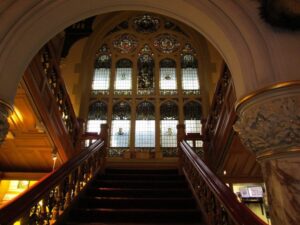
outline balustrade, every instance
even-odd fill
[[[180,151],[180,156],[181,168],[188,180],[192,188],[203,213],[206,218],[207,225],[267,225],[254,214],[244,205],[238,201],[235,195],[205,164],[185,141],[181,141],[179,149]]]
[[[0,225],[11,225],[18,221],[21,225],[44,224],[54,224],[68,207],[72,204],[78,195],[85,187],[91,179],[100,170],[105,168],[105,159],[106,151],[104,141],[100,140],[98,135],[92,137],[99,139],[96,141],[84,150],[77,156],[68,161],[59,168],[48,175],[31,188],[12,201],[0,209]]]

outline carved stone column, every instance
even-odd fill
[[[1,100],[0,101],[0,145],[2,144],[8,132],[9,128],[9,124],[7,120],[9,115],[13,112],[13,108],[7,103]]]
[[[300,113],[300,82],[293,82],[289,83],[279,84],[256,93],[244,99],[238,106],[237,111],[239,118],[233,128],[239,133],[240,138],[245,146],[256,154],[257,160],[261,163],[265,183],[267,188],[272,225],[292,225],[300,223],[300,216],[299,212],[300,204]]]

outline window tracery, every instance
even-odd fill
[[[134,20],[134,28],[137,32],[146,33],[151,33],[157,31],[160,25],[160,23],[159,19],[148,14],[144,14],[144,15],[137,17]]]
[[[174,52],[178,50],[180,46],[180,44],[177,40],[177,37],[174,35],[166,33],[165,33],[157,36],[154,40],[154,45],[157,49],[158,50],[163,53],[167,53],[168,54]]]
[[[135,36],[131,34],[125,33],[118,37],[113,41],[113,46],[123,54],[129,53],[134,51],[136,48],[138,44],[138,42]]]
[[[196,52],[188,35],[177,23],[154,14],[138,14],[119,23],[105,34],[101,47],[96,54],[94,66],[94,77],[92,85],[91,99],[105,99],[97,102],[97,106],[93,104],[89,107],[88,122],[88,131],[99,132],[101,123],[109,123],[110,131],[110,142],[111,156],[122,156],[122,152],[127,149],[143,150],[148,149],[161,148],[164,157],[173,157],[177,155],[176,144],[177,124],[185,122],[188,133],[201,132],[201,99],[197,57]],[[179,107],[185,107],[180,111],[183,115],[179,116]],[[107,116],[108,111],[113,113]],[[161,139],[155,142],[155,138]],[[186,101],[185,106],[181,104]]]

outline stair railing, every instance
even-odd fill
[[[182,170],[189,182],[193,190],[201,209],[203,212],[209,225],[266,225],[266,223],[259,218],[249,209],[243,204],[238,201],[234,193],[214,174],[185,141],[180,141],[179,148],[180,153]]]
[[[19,225],[46,224],[54,224],[68,208],[90,180],[97,172],[105,167],[105,154],[106,156],[105,142],[99,139],[98,135],[98,140],[82,151],[76,156],[69,160],[59,168],[48,175],[36,184],[15,199],[9,202],[0,209],[0,224],[4,225],[21,224]]]
[[[60,62],[59,57],[56,52],[53,42],[49,41],[35,56],[28,67],[23,77],[27,88],[30,93],[43,122],[49,133],[54,143],[58,150],[59,155],[63,162],[74,156],[80,149],[80,144],[78,141],[81,134],[80,127],[78,122],[69,96],[61,72],[59,64]]]

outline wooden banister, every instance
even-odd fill
[[[59,64],[59,57],[57,54],[52,42],[50,41],[41,49],[33,59],[27,69],[23,77],[27,88],[30,93],[43,122],[47,128],[55,146],[57,147],[59,155],[63,162],[66,161],[74,155],[80,150],[80,143],[78,143],[81,130],[74,111],[61,74]]]
[[[80,191],[84,188],[91,178],[103,167],[105,162],[104,157],[105,156],[104,141],[100,140],[97,140],[87,148],[79,153],[79,154],[45,177],[29,189],[13,200],[4,205],[0,210],[0,225],[9,225],[19,221],[21,225],[30,224],[53,224],[76,197]]]
[[[234,105],[236,101],[236,97],[234,85],[230,72],[227,66],[225,64],[223,71],[217,84],[215,93],[212,102],[209,114],[205,124],[203,127],[204,145],[204,153],[206,161],[214,171],[218,170],[226,156],[228,143],[231,139],[231,137],[234,133],[232,126],[236,119],[236,115]]]
[[[182,169],[188,179],[201,206],[203,212],[206,216],[209,225],[221,224],[232,225],[266,225],[266,223],[259,218],[249,209],[244,205],[238,201],[236,196],[208,167],[197,155],[185,141],[181,141],[179,150],[181,151],[181,163]]]

